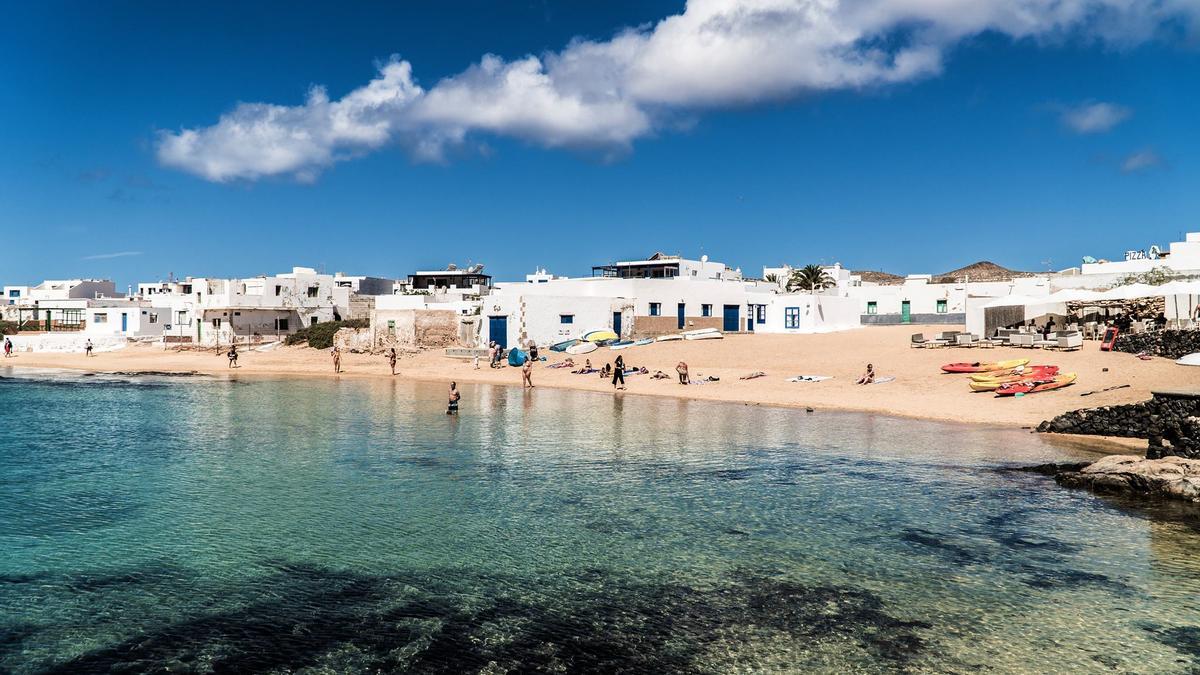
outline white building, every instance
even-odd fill
[[[295,267],[290,273],[242,279],[187,278],[182,280],[138,284],[139,296],[169,311],[162,330],[165,339],[171,342],[191,342],[204,345],[222,344],[237,340],[273,339],[291,334],[303,326],[339,319],[349,314],[351,287],[337,282],[348,278],[318,273],[313,268]]]
[[[733,270],[721,263],[656,254],[645,260],[619,262],[592,268],[598,276],[578,278],[527,279],[525,283],[499,283],[490,295],[482,298],[482,342],[495,341],[508,347],[526,343],[549,344],[580,336],[591,330],[611,330],[625,338],[638,338],[701,328],[716,328],[728,332],[817,332],[858,327],[856,303],[845,298],[805,293],[783,294],[775,284],[744,280],[739,270]]]

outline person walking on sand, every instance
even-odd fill
[[[4,354],[5,358],[11,357],[13,349],[13,345],[10,338],[5,338],[4,349]]]
[[[625,366],[622,355],[618,355],[614,363],[612,379],[612,383],[615,389],[626,390],[624,372]],[[621,386],[617,386],[619,380]]]
[[[523,387],[533,388],[534,386],[531,380],[532,367],[533,363],[532,360],[526,360],[522,368]]]
[[[394,377],[396,375],[397,355],[396,349],[393,346],[389,351],[388,357],[389,363],[391,369],[391,373]]]
[[[863,376],[860,377],[856,384],[861,385],[871,384],[875,382],[876,375],[873,364],[867,364],[867,369]]]
[[[461,397],[460,393],[456,387],[456,382],[451,381],[449,388],[447,415],[457,415],[459,406],[459,401]]]
[[[237,368],[238,353],[236,343],[232,343],[229,350],[228,349],[227,356],[229,361],[228,368]]]
[[[681,361],[677,364],[676,369],[678,376],[679,384],[685,385],[690,384],[688,365],[685,362]]]
[[[89,357],[93,355],[92,353],[94,348],[92,341],[91,342],[90,338],[86,340],[85,347],[85,356]]]
[[[331,352],[335,374],[340,374],[341,370],[341,353],[339,348],[335,345]]]
[[[473,365],[475,370],[479,370],[479,364],[480,360],[477,352],[473,357]]]

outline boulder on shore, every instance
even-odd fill
[[[1125,493],[1137,495],[1163,497],[1200,503],[1200,460],[1170,456],[1159,459],[1145,459],[1137,456],[1123,455],[1112,455],[1103,458],[1077,471],[1068,471],[1055,474],[1055,481],[1066,487],[1086,488],[1103,493]]]

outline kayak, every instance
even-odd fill
[[[991,363],[952,363],[941,366],[942,370],[948,373],[975,373],[1001,371],[1029,364],[1030,359],[1013,359],[1011,360],[1002,361]]]
[[[718,339],[723,339],[723,334],[715,329],[710,332],[694,333],[684,333],[685,339],[690,341],[695,340]]]
[[[680,340],[684,339],[684,336],[681,334],[670,334],[666,335],[659,336],[655,339],[660,342]]]
[[[580,355],[589,353],[597,350],[599,346],[592,342],[581,342],[577,344],[567,348],[566,353],[574,355]]]
[[[993,381],[973,381],[969,382],[969,386],[972,391],[980,392],[987,391],[995,391],[1007,385],[1015,385],[1030,382],[1048,381],[1055,377],[1057,373],[1047,373],[1045,374],[1031,374],[1027,376],[1019,378],[1014,376]]]
[[[583,340],[596,343],[601,342],[619,340],[619,336],[615,333],[609,330],[599,330],[587,333],[583,336]]]
[[[1059,366],[1049,365],[1033,365],[1015,368],[1009,370],[975,374],[970,376],[970,381],[984,383],[999,383],[1029,379],[1042,379],[1058,375]]]
[[[608,344],[609,349],[614,350],[624,349],[634,345],[634,341],[626,340],[624,341],[619,341]]]
[[[995,390],[998,397],[1035,393],[1066,387],[1074,383],[1078,377],[1075,373],[1066,373],[1048,379],[1032,380],[1003,384]]]
[[[560,352],[565,352],[569,347],[573,346],[580,341],[576,339],[573,339],[565,341],[552,345],[550,348],[551,351]]]

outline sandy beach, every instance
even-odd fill
[[[1197,373],[1160,357],[1145,361],[1129,354],[1101,352],[1096,342],[1089,342],[1078,352],[1007,349],[910,349],[909,334],[922,330],[920,326],[893,326],[817,335],[731,335],[722,340],[666,342],[614,351],[603,348],[587,356],[596,367],[623,354],[627,365],[665,371],[672,379],[654,380],[647,375],[629,375],[625,394],[650,395],[767,405],[862,411],[917,418],[1005,426],[1030,426],[1071,409],[1138,402],[1149,398],[1152,389],[1194,387]],[[207,352],[165,350],[158,346],[132,345],[125,349],[85,358],[82,354],[22,353],[1,362],[5,366],[79,369],[95,371],[192,371],[219,376],[270,375],[334,377],[329,353],[303,347],[281,347],[265,352],[242,352],[239,369],[229,370],[225,356]],[[969,391],[965,375],[942,374],[939,367],[946,362],[999,360],[1030,357],[1033,364],[1053,364],[1080,377],[1074,387],[1018,398],[999,398]],[[429,381],[451,381],[520,386],[521,376],[518,368],[489,369],[485,363],[476,371],[470,361],[448,358],[439,350],[401,356],[397,377]],[[611,384],[595,375],[586,376],[546,367],[565,359],[568,355],[546,351],[547,361],[537,363],[532,377],[536,386],[613,392]],[[342,378],[391,378],[383,355],[344,354]],[[675,382],[675,364],[681,360],[689,364],[693,380],[715,375],[721,381],[686,387]],[[874,363],[880,376],[894,376],[893,382],[864,386],[853,384],[868,362]],[[799,374],[834,376],[832,380],[816,383],[793,383],[785,380]],[[1080,397],[1082,393],[1125,384],[1130,387]],[[757,370],[767,376],[747,381],[738,378]],[[926,334],[945,327],[924,327]]]

